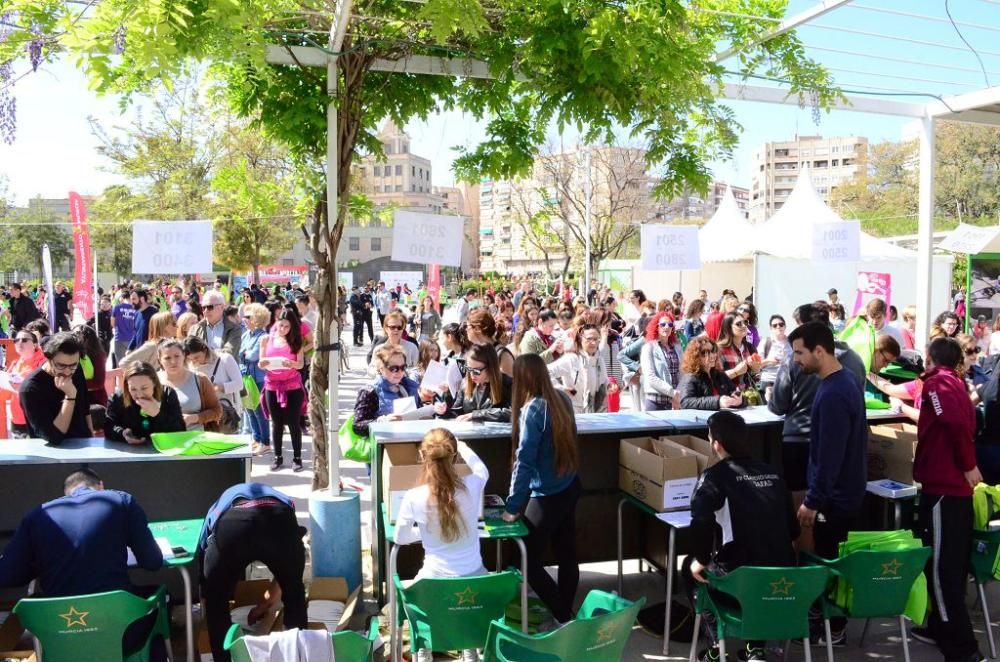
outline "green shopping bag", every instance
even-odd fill
[[[246,441],[235,441],[233,436],[219,433],[202,431],[186,431],[182,432],[156,433],[151,435],[152,442],[157,451],[162,454],[174,456],[200,456],[221,454],[232,449],[248,445]]]
[[[859,355],[863,362],[866,374],[870,372],[875,345],[876,332],[865,319],[859,316],[852,319],[840,334],[839,339],[846,344]]]
[[[350,414],[347,418],[339,430],[338,437],[342,457],[350,460],[368,463],[371,459],[371,442],[369,437],[356,434],[353,429],[354,414]]]
[[[259,388],[251,375],[244,375],[243,380],[243,385],[246,395],[241,397],[241,401],[244,407],[250,411],[256,411],[260,404],[261,395]]]
[[[887,410],[891,408],[890,403],[870,397],[866,394],[865,401],[865,408],[868,410]]]

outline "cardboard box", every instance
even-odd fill
[[[917,440],[916,432],[892,426],[880,426],[871,426],[868,447],[868,479],[872,481],[888,478],[902,483],[913,484],[913,464]]]
[[[705,439],[689,435],[672,436],[661,437],[659,442],[677,445],[696,454],[699,473],[704,471],[718,462],[718,458],[712,449],[711,442]]]
[[[384,449],[382,473],[383,489],[383,499],[387,506],[390,522],[395,522],[399,507],[406,491],[419,485],[422,467],[419,457],[419,443],[407,444],[387,444]],[[467,465],[459,458],[455,468],[459,477],[468,475],[472,472]]]
[[[263,600],[265,594],[271,583],[270,579],[242,580],[237,584],[233,598],[230,602],[230,610],[239,607],[257,605]],[[261,632],[268,633],[276,629],[282,629],[281,620],[281,607],[271,612],[262,618]],[[211,648],[206,624],[203,622],[198,633],[197,642],[197,647],[199,654],[211,654]]]
[[[328,600],[344,603],[344,611],[335,630],[340,631],[346,628],[354,612],[360,590],[360,585],[352,592],[348,591],[348,586],[345,577],[314,577],[309,585],[306,598],[307,602],[315,600]],[[320,623],[320,628],[325,627]]]
[[[676,444],[668,444],[649,437],[621,439],[619,453],[619,487],[657,511],[682,510],[690,507],[690,498],[699,475],[697,454]]]

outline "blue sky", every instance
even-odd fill
[[[819,19],[799,32],[810,55],[833,69],[839,85],[860,91],[922,92],[932,94],[955,94],[979,89],[987,85],[975,56],[963,43],[945,17],[944,0],[866,0],[854,2]],[[107,164],[95,151],[96,144],[86,120],[92,114],[104,124],[125,123],[115,99],[100,99],[87,90],[84,77],[67,62],[60,62],[23,79],[14,87],[18,108],[18,133],[15,145],[0,144],[0,178],[7,177],[7,195],[22,205],[30,196],[63,197],[72,189],[91,195],[120,180],[115,174],[103,171]],[[824,115],[819,125],[814,124],[811,109],[734,101],[730,103],[744,129],[733,160],[712,165],[717,178],[748,186],[753,152],[763,141],[788,139],[795,135],[864,135],[874,142],[899,139],[906,119],[839,111]],[[412,137],[412,151],[433,160],[436,185],[451,184],[452,146],[476,143],[482,136],[482,127],[461,113],[443,113],[424,123],[413,122],[406,128]],[[955,21],[971,24],[959,26],[967,40],[979,51],[991,85],[1000,84],[1000,22],[1000,0],[951,0],[949,6]],[[816,0],[791,0],[786,14],[790,16],[813,5]],[[913,42],[882,39],[875,34],[899,35]],[[938,20],[919,19],[886,12],[921,14]],[[926,97],[904,98],[900,100],[927,101]],[[909,60],[908,64],[875,58]],[[571,143],[575,136],[564,136]]]

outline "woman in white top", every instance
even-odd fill
[[[478,530],[478,515],[489,473],[485,463],[463,442],[458,442],[452,433],[442,428],[435,428],[425,434],[419,449],[423,467],[420,486],[407,491],[402,500],[395,527],[396,544],[407,544],[420,540],[425,552],[423,564],[414,581],[424,578],[476,576],[486,574],[481,557]],[[454,467],[459,456],[471,470],[471,474],[460,478]],[[434,654],[425,648],[417,651],[417,662],[431,662]],[[476,650],[465,650],[461,660],[478,660]]]
[[[562,341],[566,346],[565,354],[548,365],[549,373],[554,383],[562,388],[571,398],[575,413],[591,413],[607,411],[608,372],[605,363],[598,352],[602,337],[601,330],[596,326],[587,324],[577,330],[571,329]]]
[[[209,378],[213,385],[219,399],[227,401],[235,410],[238,415],[242,413],[242,402],[239,394],[243,387],[243,380],[241,372],[235,358],[227,352],[215,352],[201,338],[190,336],[183,341],[185,355],[191,369]]]

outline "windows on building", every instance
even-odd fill
[[[348,247],[350,251],[360,251],[360,237],[349,237],[348,240],[349,245]]]
[[[381,238],[375,237],[370,238],[370,245],[371,251],[376,252],[380,252],[382,249],[381,242]]]

